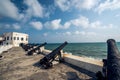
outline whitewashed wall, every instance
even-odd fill
[[[9,45],[13,45],[15,47],[19,47],[19,44],[22,43],[28,44],[28,34],[20,33],[14,32],[10,32],[8,33],[4,33],[3,35],[5,39],[6,40],[2,43],[5,45],[8,44]],[[22,39],[23,37],[23,41]],[[8,38],[10,39],[7,39]]]
[[[6,51],[14,46],[12,45],[4,45],[0,46],[0,54],[4,51]]]

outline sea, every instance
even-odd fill
[[[85,57],[87,57],[100,60],[108,58],[107,57],[107,43],[67,43],[69,44],[65,46],[63,50],[64,52],[69,54]],[[55,49],[60,45],[62,44],[60,43],[50,43],[46,45],[45,48],[50,50],[54,50]],[[117,43],[116,43],[119,50],[120,50],[120,42],[119,42]]]

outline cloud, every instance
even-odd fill
[[[27,6],[27,9],[24,10],[23,13],[19,13],[19,9],[15,5],[12,1],[11,3],[11,0],[4,0],[0,2],[0,18],[4,17],[8,17],[13,19],[18,20],[20,21],[20,19],[22,23],[25,23],[33,17],[41,18],[45,17],[49,17],[49,15],[53,12],[51,11],[55,11],[54,10],[53,6],[49,6],[49,7],[45,9],[38,1],[39,0],[23,0],[24,5]]]
[[[78,36],[96,36],[98,34],[96,32],[88,31],[81,31],[75,30],[77,31],[71,31],[73,32],[67,31],[63,33],[55,33],[58,35],[66,36],[67,35],[71,35],[71,37],[74,36],[78,35],[76,36],[80,35]]]
[[[20,17],[22,20],[22,24],[23,24],[29,21],[32,17],[39,18],[43,18],[45,16],[51,15],[49,14],[51,13],[47,14],[44,8],[38,1],[39,0],[24,0],[23,2],[25,6],[26,4],[27,8],[28,9],[24,10],[24,13],[20,15]]]
[[[35,22],[30,22],[29,24],[34,28],[38,30],[41,30],[43,26],[43,24],[41,22],[37,21]]]
[[[86,31],[82,30],[84,31],[80,31],[76,30],[78,31],[70,31],[62,32],[58,32],[53,36],[56,36],[55,40],[58,41],[63,42],[63,41],[74,42],[86,42],[95,41],[96,43],[96,37],[99,37],[97,33],[95,32],[90,31]],[[51,34],[50,37],[52,36]],[[93,37],[94,37],[94,38],[93,39]],[[58,40],[56,40],[56,39],[57,39]]]
[[[100,5],[94,10],[97,11],[99,14],[106,10],[111,10],[120,9],[120,1],[118,0],[107,0],[102,3],[100,3]]]
[[[16,23],[12,25],[13,27],[13,29],[18,30],[21,28],[17,23]]]
[[[79,31],[75,31],[76,36],[77,35],[81,33]]]
[[[99,0],[54,0],[56,6],[57,6],[63,11],[69,10],[69,9],[73,8],[80,9],[84,9],[89,10],[96,6],[98,4]]]
[[[61,19],[57,19],[50,21],[45,22],[44,25],[47,29],[57,30],[60,29],[67,29],[71,27],[71,26],[80,27],[84,29],[108,29],[109,27],[109,29],[113,28],[113,25],[115,28],[115,25],[111,24],[104,25],[101,21],[97,20],[99,21],[95,21],[91,22],[88,18],[84,16],[79,16],[81,17],[77,18],[64,22],[66,23],[61,24],[62,22],[62,20]]]
[[[94,32],[87,32],[86,35],[89,36],[95,36],[98,35]]]
[[[26,15],[29,17],[33,17],[31,16],[36,17],[41,17],[39,18],[43,17],[43,12],[44,8],[42,6],[38,1],[39,0],[24,0],[24,2],[28,7],[27,12],[26,10]]]
[[[13,4],[15,3],[13,3],[9,0],[2,0],[0,3],[0,16],[2,16],[12,18],[16,20],[19,20],[20,19],[19,15],[20,15],[18,11],[18,8]]]
[[[120,9],[120,1],[118,0],[107,0],[103,1],[97,0],[54,0],[55,5],[61,9],[62,11],[66,11],[71,9],[75,9],[73,8],[81,10],[83,9],[85,10],[89,10],[93,9],[99,13],[99,14],[106,10],[111,10]]]
[[[7,29],[9,29],[11,26],[9,24],[5,24],[5,26],[3,26]]]
[[[62,11],[64,11],[68,10],[71,6],[70,5],[70,1],[64,0],[53,0],[55,1],[55,5],[59,7]]]
[[[55,30],[60,29],[68,29],[69,28],[71,24],[68,22],[66,22],[66,23],[62,25],[61,23],[61,19],[54,19],[56,20],[49,21],[44,24],[44,25],[46,28]]]
[[[89,22],[88,18],[87,18],[83,16],[80,17],[76,19],[74,19],[70,21],[74,26],[79,26],[77,27],[81,26],[85,28],[89,27]]]
[[[80,31],[82,32],[78,31],[75,31],[74,34],[77,35],[85,35],[87,33],[84,31]]]
[[[48,36],[48,33],[44,33],[43,35],[44,37]]]
[[[95,32],[91,32],[79,31],[75,31],[74,34],[77,35],[90,36],[95,36],[97,34]]]
[[[96,22],[92,22],[90,25],[91,28],[99,28],[100,30],[100,28],[104,29],[109,28],[113,28],[113,24],[103,25],[103,23],[99,21],[94,21]],[[114,27],[115,27],[115,26],[114,25]]]
[[[44,5],[45,6],[41,5],[41,3],[37,0],[24,0],[24,3],[27,7],[27,9],[26,9],[24,14],[21,14],[21,16],[23,19],[23,21],[21,22],[25,23],[29,20],[34,17],[35,18],[42,18],[46,17],[49,18],[51,13],[52,14],[53,14],[55,10],[55,6],[51,5],[46,5],[48,6]]]
[[[75,1],[72,0],[74,4],[72,5],[79,9],[84,9],[89,10],[93,8],[98,4],[99,0],[73,0]]]
[[[81,27],[85,29],[87,28],[98,29],[112,28],[113,28],[113,24],[104,25],[102,22],[98,21],[90,22],[88,18],[84,16],[80,16],[80,17],[69,21],[71,24],[77,27]]]
[[[1,26],[3,26],[0,28],[5,29],[11,29],[14,30],[12,29],[17,30],[21,29],[21,28],[20,24],[16,23],[8,24],[3,24],[5,23],[1,24],[0,25]]]
[[[118,15],[115,15],[115,17],[120,17],[120,14],[116,14]]]
[[[26,23],[33,17],[38,18],[49,17],[51,13],[52,14],[53,14],[55,9],[56,8],[52,5],[47,5],[46,7],[41,5],[38,0],[23,0],[23,4],[25,5],[21,5],[26,7],[23,12],[23,9],[19,9],[22,8],[23,7],[19,6],[20,8],[19,8],[14,4],[18,4],[16,2],[14,3],[10,0],[4,0],[0,2],[0,19],[4,18],[5,17],[11,18],[15,20],[21,21],[21,24],[25,24]]]
[[[48,37],[44,40],[47,40],[49,42],[54,42],[55,41],[60,42],[68,41],[69,42],[104,42],[108,39],[112,38],[118,40],[116,41],[120,41],[119,33],[118,32],[120,32],[118,29],[117,33],[116,32],[115,34],[113,29],[112,32],[106,32],[106,29],[105,32],[103,30],[102,33],[91,31],[87,31],[83,30],[79,31],[78,30],[74,31],[68,31],[68,30],[65,32],[56,32],[55,34],[51,33],[51,35],[47,36]],[[69,34],[70,33],[70,35],[66,35]],[[54,41],[52,40],[54,39]]]
[[[71,35],[71,32],[67,31],[65,34],[67,35]]]
[[[56,7],[53,5],[47,5],[47,7],[44,7],[44,16],[49,18],[51,14],[54,14]]]
[[[58,19],[50,21],[49,21],[44,24],[45,27],[49,29],[57,30],[57,29],[61,28],[62,25],[60,24],[61,20],[62,19]]]
[[[65,22],[65,24],[61,27],[64,29],[68,29],[71,25],[71,23],[69,22]]]

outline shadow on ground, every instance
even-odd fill
[[[97,80],[96,77],[96,73],[92,72],[87,70],[73,65],[65,62],[63,64],[76,70],[80,72],[81,73],[85,74],[91,77],[92,78],[88,80]],[[66,72],[66,74],[67,80],[82,80],[84,79],[80,79],[77,74],[76,72]],[[33,64],[33,66],[38,67],[43,69],[39,63],[40,62],[35,62],[37,63]]]
[[[90,76],[92,78],[88,80],[98,80],[96,79],[96,73],[87,70],[73,65],[68,63],[66,63],[67,62],[63,63],[64,64],[82,73],[87,75]],[[68,80],[83,80],[79,78],[75,72],[68,72],[68,73],[66,73],[68,75]],[[71,75],[73,76],[74,75],[74,77],[69,77]],[[72,79],[72,78],[75,78],[75,79]],[[70,78],[71,78],[71,79]]]
[[[32,65],[35,67],[41,67],[41,64],[40,66],[39,61],[35,63]]]
[[[67,78],[67,80],[81,80],[78,76],[76,72],[66,72]]]

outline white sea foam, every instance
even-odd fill
[[[64,52],[64,54],[71,54],[72,56],[72,53],[70,52]]]
[[[89,57],[84,55],[82,55],[80,56],[82,57],[88,58],[96,60],[96,59],[102,61],[102,58],[98,58],[90,56]],[[69,52],[64,52],[64,54],[68,54],[75,55],[73,53]],[[81,55],[78,55],[75,56],[79,56]]]
[[[89,56],[83,56],[81,57],[85,57],[96,60],[96,59],[102,61],[102,59],[100,58],[96,58],[91,56],[87,57]]]

